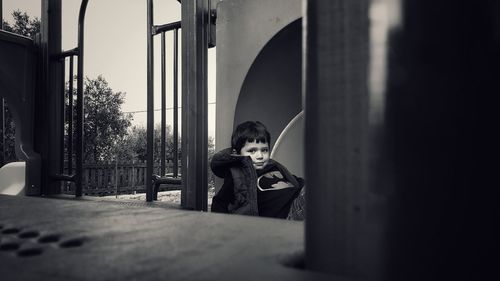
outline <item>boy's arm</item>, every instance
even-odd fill
[[[210,166],[213,173],[217,176],[221,178],[225,178],[226,174],[229,172],[229,168],[234,166],[241,165],[241,163],[243,156],[236,155],[231,153],[231,149],[227,148],[216,153],[212,158],[210,162]]]
[[[226,176],[223,184],[221,188],[213,198],[212,201],[211,210],[212,212],[225,213],[229,213],[228,206],[232,203],[234,203],[233,180],[230,174]]]

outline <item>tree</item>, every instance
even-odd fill
[[[210,160],[215,153],[215,141],[214,137],[210,136],[208,136],[208,157]]]
[[[4,123],[5,135],[4,133],[5,141],[4,145],[5,147],[5,155],[3,155],[4,164],[5,163],[11,162],[17,160],[17,157],[15,151],[15,124],[12,115],[9,108],[8,107],[6,103],[5,106],[5,118]]]
[[[10,22],[3,21],[3,26],[4,30],[18,34],[28,37],[34,38],[35,34],[40,33],[40,27],[41,21],[36,17],[32,18],[25,12],[21,12],[20,10],[12,11],[12,16],[14,20],[13,24],[8,23]]]
[[[106,161],[114,158],[116,153],[115,147],[120,146],[123,142],[131,123],[132,118],[131,114],[126,114],[121,111],[121,107],[124,102],[125,93],[121,92],[115,92],[111,89],[103,76],[99,75],[96,79],[85,78],[84,97],[84,161],[97,163]],[[76,121],[76,107],[73,111],[74,117]],[[72,95],[76,96],[76,89]]]
[[[147,132],[146,128],[142,126],[133,126],[129,131],[128,135],[125,137],[122,148],[128,152],[121,154],[124,161],[138,160],[139,161],[146,161],[147,157],[147,142],[146,138]],[[154,131],[153,150],[153,158],[155,163],[160,163],[161,159],[161,129],[160,124],[156,124]],[[166,159],[169,161],[173,161],[173,154],[174,150],[172,129],[170,125],[166,125]],[[208,139],[208,156],[209,160],[215,152],[215,145],[213,137],[209,136]],[[178,158],[181,159],[181,139],[179,136],[178,145]]]
[[[146,161],[147,157],[147,131],[145,127],[141,126],[133,126],[129,131],[128,135],[125,138],[117,152],[120,156],[120,160],[124,162],[137,161]],[[161,129],[160,124],[156,124],[154,131],[153,152],[153,161],[158,165],[161,163]],[[166,125],[166,159],[173,162],[173,153],[174,152],[173,141],[172,126]],[[215,152],[215,141],[213,137],[209,135],[208,140],[208,159],[211,159]],[[214,181],[214,176],[209,167],[208,172],[208,181],[213,187]],[[181,139],[179,136],[178,145],[178,157],[181,158]]]
[[[120,156],[121,161],[125,162],[138,161],[146,161],[147,156],[146,149],[147,151],[146,133],[146,129],[141,126],[133,126],[129,131],[123,142],[122,149],[116,151],[119,151],[121,158]]]
[[[138,160],[139,161],[146,161],[147,157],[147,129],[142,126],[133,126],[130,130],[124,142],[123,149],[127,151],[123,156],[124,161]],[[153,152],[154,163],[160,163],[161,159],[161,129],[160,124],[157,124],[154,129]],[[173,162],[173,154],[174,150],[173,145],[173,136],[171,126],[167,125],[166,128],[166,159]],[[178,155],[180,158],[180,145],[181,141],[179,140]]]
[[[35,34],[40,32],[40,21],[37,17],[31,18],[27,14],[26,12],[21,12],[19,9],[11,13],[14,19],[13,25],[3,19],[3,29],[10,32],[29,37],[34,38]],[[14,149],[15,141],[15,124],[13,120],[12,116],[7,104],[5,104],[5,119],[3,120],[5,128],[5,143],[3,144],[5,148],[5,155],[2,155],[2,159],[5,163],[13,161],[16,161],[15,148]],[[3,99],[0,99],[1,103]]]

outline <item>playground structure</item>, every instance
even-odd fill
[[[492,2],[475,5],[467,1],[393,0],[242,1],[230,0],[215,4],[204,0],[182,1],[181,35],[182,39],[182,192],[181,209],[153,203],[153,180],[147,187],[147,202],[115,204],[87,198],[65,200],[36,196],[0,196],[0,264],[0,275],[6,279],[31,280],[45,277],[55,280],[167,279],[172,280],[463,280],[499,279],[495,261],[498,234],[493,227],[499,219],[497,197],[482,187],[499,185],[489,152],[498,144],[490,133],[497,126],[493,99],[484,94],[497,88],[500,43],[496,18],[500,6]],[[218,148],[227,147],[228,135],[235,123],[245,119],[255,119],[256,106],[270,106],[273,114],[258,115],[270,123],[277,155],[289,156],[290,152],[281,153],[279,149],[299,145],[289,140],[301,135],[304,142],[304,174],[307,181],[307,215],[305,223],[197,212],[191,210],[206,210],[207,135],[206,62],[208,45],[215,37],[218,49],[217,130]],[[22,48],[36,46],[41,90],[32,95],[36,125],[26,143],[35,143],[27,155],[41,161],[39,167],[40,186],[34,185],[35,194],[53,198],[62,180],[73,180],[73,175],[60,174],[61,96],[60,0],[42,0],[42,32],[39,43],[2,32],[1,48],[20,41],[19,54],[32,54]],[[300,62],[289,60],[296,67],[287,68],[276,50],[295,40],[297,32],[301,33]],[[297,86],[294,76],[299,67],[301,91],[287,91],[283,81]],[[2,97],[19,96],[6,91],[9,81],[1,75]],[[2,59],[1,73],[17,69]],[[148,17],[148,41],[154,35],[152,18]],[[290,46],[286,58],[293,58],[297,50]],[[148,91],[148,110],[152,109],[152,91]],[[16,66],[18,70],[30,75],[29,67]],[[291,106],[280,106],[285,96]],[[154,2],[147,0],[149,16]],[[278,72],[265,70],[270,63]],[[154,59],[149,51],[148,60],[150,67]],[[151,128],[148,121],[148,152]],[[51,247],[42,246],[50,238]],[[84,49],[78,46],[79,59]]]
[[[0,76],[0,86],[2,90],[2,96],[11,106],[11,110],[15,123],[19,124],[19,128],[16,132],[16,146],[15,144],[16,155],[25,163],[12,164],[10,169],[20,169],[22,174],[25,170],[25,175],[22,179],[24,186],[18,185],[17,192],[20,192],[19,188],[22,187],[26,195],[36,195],[40,193],[40,179],[41,159],[39,153],[34,151],[35,88],[36,78],[37,52],[32,40],[4,32],[0,31]]]
[[[296,146],[285,149],[273,147],[276,141],[288,125],[302,110],[302,24],[301,1],[246,1],[221,1],[217,11],[217,76],[216,149],[220,150],[230,146],[231,134],[236,125],[247,120],[258,120],[265,124],[271,135],[271,146],[274,158],[283,162],[287,167],[294,166],[292,170],[296,175],[304,176],[303,167],[294,168],[303,164],[303,137],[293,138],[282,137],[282,144],[292,140]],[[288,159],[283,158],[286,154]]]

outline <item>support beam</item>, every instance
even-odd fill
[[[4,166],[6,159],[6,148],[5,127],[5,121],[6,117],[5,112],[6,111],[5,102],[4,98],[0,98],[0,127],[1,131],[0,142],[1,149],[0,154],[1,152],[0,159],[0,166]]]
[[[76,125],[77,131],[76,156],[76,170],[75,193],[75,197],[81,197],[83,193],[83,173],[84,151],[84,75],[84,56],[85,52],[84,35],[84,27],[86,10],[89,0],[82,0],[79,12],[78,25],[78,54],[77,77],[77,105],[76,103],[77,119]]]
[[[40,152],[42,159],[42,195],[56,194],[61,192],[61,183],[52,179],[50,175],[59,174],[61,167],[60,159],[62,151],[60,151],[62,130],[60,125],[63,119],[63,113],[60,106],[64,102],[62,92],[63,90],[61,80],[63,76],[63,61],[58,59],[51,59],[57,54],[61,53],[61,0],[42,0],[41,25],[41,90],[35,97],[36,101],[35,136],[35,149]]]
[[[174,29],[173,52],[173,177],[176,178],[178,177],[178,158],[179,160],[178,153],[178,64],[178,29]]]
[[[364,274],[376,265],[376,260],[371,256],[373,244],[380,243],[376,236],[371,237],[372,244],[362,234],[363,226],[363,218],[366,214],[368,192],[366,184],[366,145],[368,112],[367,107],[368,95],[366,85],[367,80],[368,16],[368,0],[357,1],[341,0],[308,1],[306,20],[306,67],[305,80],[306,89],[305,98],[306,112],[305,135],[305,162],[307,185],[307,202],[315,202],[307,205],[306,234],[306,265],[309,269],[362,279],[372,274]]]
[[[68,123],[68,174],[73,175],[73,138],[74,140],[73,133],[73,124],[74,120],[73,111],[73,101],[74,97],[73,93],[74,67],[74,56],[70,56],[69,69],[69,83],[68,100],[69,98],[68,107],[69,116]]]
[[[164,177],[166,173],[166,165],[165,161],[166,153],[166,78],[166,49],[166,43],[165,32],[162,32],[161,35],[161,148],[160,171],[160,176]]]
[[[0,139],[0,147],[1,145],[0,154],[1,152],[0,159],[0,168],[5,162],[5,111],[5,107],[4,98],[0,98],[0,128],[1,132]],[[0,0],[0,29],[3,30],[3,0]]]
[[[154,135],[154,56],[153,33],[153,0],[147,0],[147,152],[146,183],[146,201],[150,203],[153,199],[153,163],[154,159],[153,155],[154,151],[153,149]]]
[[[470,1],[318,0],[308,2],[306,17],[305,118],[307,199],[306,238],[306,269],[326,272],[352,280],[465,280],[499,279],[496,261],[499,232],[495,228],[500,213],[493,186],[499,186],[496,158],[491,156],[499,145],[492,129],[498,127],[496,92],[498,92],[498,67],[500,63],[497,16],[500,10],[500,4],[492,2],[475,4]]]
[[[209,20],[208,5],[208,0],[195,0],[182,2],[182,94],[182,179],[183,183],[181,201],[181,206],[188,209],[201,210],[207,210],[207,199],[208,141],[207,69],[208,29]]]

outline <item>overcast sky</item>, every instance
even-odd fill
[[[146,105],[146,16],[147,0],[90,0],[88,4],[85,22],[85,75],[93,79],[101,74],[108,82],[111,88],[116,91],[126,92],[126,101],[122,108],[126,112],[146,111]],[[62,0],[62,39],[63,51],[76,47],[77,41],[77,30],[78,16],[81,0]],[[158,25],[181,20],[181,5],[175,0],[156,0],[154,4],[154,24]],[[41,17],[41,0],[3,0],[3,18],[12,23],[11,12],[17,9],[25,11],[31,16]],[[209,49],[209,135],[215,136],[215,49]],[[167,34],[167,65],[167,108],[172,108],[172,55],[173,51],[172,42],[173,38],[171,34]],[[158,34],[155,38],[155,108],[159,109],[161,104],[160,79],[160,39]],[[134,114],[133,124],[146,125],[146,112]],[[170,109],[167,113],[167,124],[171,124],[172,113]],[[160,123],[160,111],[155,113],[155,123]],[[179,81],[179,95],[181,85]]]

